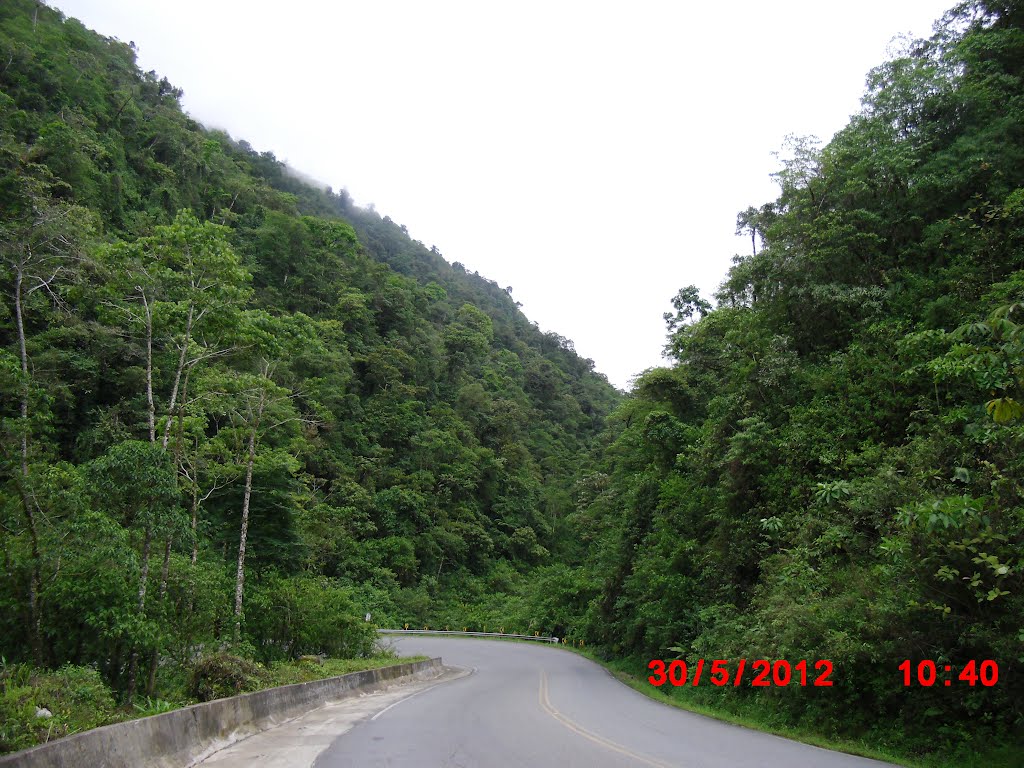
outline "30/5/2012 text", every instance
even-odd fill
[[[729,686],[738,687],[749,681],[749,685],[754,687],[785,686],[791,685],[822,687],[832,687],[833,663],[827,660],[810,661],[802,660],[792,664],[788,661],[759,659],[748,662],[745,658],[732,662],[726,659],[709,660],[701,659],[689,666],[684,660],[670,660],[652,659],[647,666],[652,672],[647,681],[657,688],[667,683],[677,687],[688,685],[697,686],[704,682],[719,687]]]

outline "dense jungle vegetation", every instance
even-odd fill
[[[778,175],[779,197],[738,215],[738,231],[750,236],[750,251],[737,257],[712,307],[691,288],[680,290],[667,317],[672,367],[647,371],[609,422],[609,444],[597,466],[580,478],[571,526],[580,533],[578,560],[549,590],[546,619],[577,628],[616,657],[663,658],[830,659],[843,681],[835,689],[785,688],[744,689],[745,697],[702,688],[695,691],[722,706],[770,711],[779,722],[813,724],[822,732],[858,736],[911,753],[945,752],[957,765],[995,745],[1005,745],[1006,765],[1024,764],[1024,298],[1024,7],[1017,3],[982,0],[958,5],[937,24],[932,38],[907,44],[903,54],[870,71],[861,111],[825,146],[793,137]],[[897,667],[904,659],[932,659],[960,670],[970,659],[999,661],[998,685],[905,686]]]
[[[740,213],[736,230],[751,237],[711,303],[690,286],[679,291],[667,316],[669,367],[646,371],[624,398],[560,337],[532,326],[505,290],[412,240],[400,225],[296,176],[272,156],[190,120],[168,80],[137,70],[133,49],[29,0],[0,6],[0,524],[0,641],[7,665],[93,676],[122,700],[180,692],[199,657],[222,649],[264,663],[309,653],[349,656],[370,652],[372,623],[543,631],[582,642],[643,672],[648,658],[829,659],[835,664],[835,688],[691,688],[676,694],[929,760],[1013,765],[1024,752],[1024,424],[1024,11],[1016,2],[973,0],[948,11],[929,40],[914,41],[869,74],[862,110],[826,145],[794,136],[782,154],[778,198]],[[962,667],[970,660],[999,662],[997,685],[905,686],[897,667],[906,658]]]
[[[422,613],[454,584],[463,598],[490,590],[491,581],[551,560],[551,542],[565,539],[575,479],[619,394],[567,341],[528,322],[506,289],[445,261],[389,219],[353,206],[346,194],[318,189],[295,177],[271,155],[200,126],[180,110],[180,91],[155,74],[139,72],[131,46],[101,36],[31,0],[0,7],[0,285],[0,543],[0,646],[7,665],[84,668],[127,703],[146,695],[180,700],[198,658],[222,649],[263,663],[317,653],[343,657],[370,653],[375,635],[363,613],[384,626]],[[31,720],[24,669],[9,668],[5,693]]]

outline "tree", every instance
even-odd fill
[[[176,471],[171,456],[156,443],[145,441],[126,441],[116,445],[89,466],[95,506],[108,512],[126,528],[141,529],[142,537],[139,565],[137,600],[138,619],[144,621],[149,578],[149,564],[153,539],[162,537],[169,541],[173,536],[181,534],[184,522]],[[137,645],[132,648],[126,688],[129,702],[133,697],[136,689],[139,649]]]
[[[449,374],[452,378],[456,373],[466,370],[479,363],[489,348],[494,336],[492,320],[477,308],[469,304],[464,304],[460,309],[455,319],[445,330],[443,336],[445,348],[449,359]]]
[[[672,299],[672,305],[676,312],[667,312],[663,314],[669,334],[669,341],[666,347],[666,353],[678,356],[678,337],[680,332],[696,315],[698,319],[703,317],[713,309],[710,303],[700,297],[699,292],[696,286],[690,285],[680,289]]]
[[[735,235],[749,234],[751,238],[752,250],[752,255],[756,257],[757,253],[756,239],[758,232],[758,210],[753,207],[749,207],[744,211],[740,212],[737,216],[736,229]]]
[[[131,327],[142,332],[146,351],[146,390],[150,439],[157,439],[156,421],[154,346],[157,332],[163,336],[161,347],[176,353],[164,415],[160,416],[163,448],[168,446],[172,421],[179,405],[184,379],[199,364],[224,355],[230,350],[240,308],[249,298],[251,277],[227,241],[228,229],[210,222],[200,222],[191,212],[182,210],[170,225],[157,227],[153,235],[113,246],[107,253],[107,262],[112,274],[110,303]]]
[[[240,640],[243,611],[245,569],[254,474],[261,439],[282,426],[303,423],[313,428],[316,419],[301,415],[294,406],[298,395],[274,381],[278,365],[271,358],[282,359],[303,347],[317,346],[319,342],[308,318],[302,315],[286,318],[276,318],[261,312],[246,313],[244,333],[248,335],[249,349],[256,372],[241,374],[228,383],[230,394],[229,416],[234,432],[244,438],[244,452],[240,458],[244,468],[243,492],[239,535],[234,602],[235,642]],[[297,469],[293,462],[287,462],[290,473]]]
[[[42,168],[17,160],[13,183],[5,185],[3,217],[0,221],[0,267],[13,304],[20,371],[19,393],[20,416],[17,430],[20,444],[20,471],[17,485],[31,541],[32,569],[29,592],[34,656],[40,665],[43,661],[41,614],[38,602],[41,585],[39,535],[30,474],[30,409],[32,377],[27,346],[26,316],[33,308],[32,301],[42,295],[52,305],[62,306],[61,287],[72,278],[83,255],[82,244],[92,230],[92,218],[84,209],[51,200],[48,193],[51,184]]]
[[[177,351],[165,413],[160,419],[163,425],[160,446],[167,450],[174,418],[182,424],[189,380],[200,364],[227,354],[232,347],[241,305],[248,299],[250,277],[227,241],[227,228],[199,220],[188,211],[181,211],[170,225],[157,227],[153,235],[111,247],[106,253],[106,262],[113,278],[107,282],[108,304],[132,329],[143,333],[145,349],[145,382],[149,441],[157,442],[157,406],[154,394],[156,370],[153,346],[160,332],[163,349]],[[182,476],[191,482],[193,531],[202,494],[186,470],[181,439],[174,446],[175,461]],[[162,604],[166,591],[174,534],[168,531],[165,539],[158,600]],[[151,690],[158,660],[155,646],[150,661],[150,676],[147,688]],[[128,688],[130,697],[135,691],[136,658],[133,654]],[[149,531],[147,527],[143,569],[148,575]],[[140,599],[140,611],[144,606],[144,590]]]

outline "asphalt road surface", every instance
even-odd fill
[[[407,636],[392,641],[401,653],[443,657],[444,663],[474,669],[472,674],[417,691],[412,695],[391,702],[331,742],[315,759],[314,768],[546,768],[614,768],[638,766],[657,768],[880,768],[886,764],[810,746],[702,717],[660,704],[618,682],[600,666],[559,647],[464,638]]]

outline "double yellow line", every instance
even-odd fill
[[[548,714],[572,731],[598,745],[632,759],[652,768],[674,768],[669,765],[632,751],[624,747],[587,730],[557,710],[552,706],[548,697],[548,685],[546,672],[542,670],[540,675],[539,698],[540,707]]]

